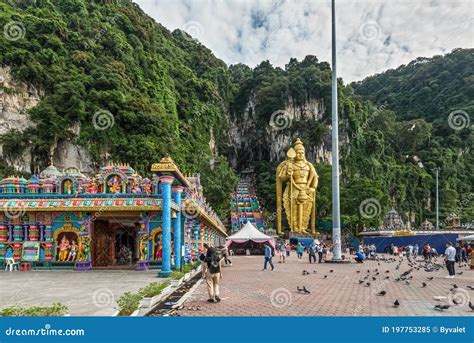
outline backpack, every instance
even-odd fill
[[[207,265],[209,270],[211,274],[219,273],[220,271],[220,261],[219,256],[215,253],[213,253],[207,260]]]

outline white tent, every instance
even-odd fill
[[[253,226],[251,222],[247,221],[243,228],[234,234],[227,238],[226,247],[230,246],[231,242],[240,243],[244,243],[250,241],[257,243],[262,243],[269,242],[274,248],[275,243],[272,237],[266,235]]]
[[[461,241],[474,241],[474,235],[468,235],[470,236],[460,237],[456,240]]]

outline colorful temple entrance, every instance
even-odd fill
[[[93,267],[130,267],[136,263],[139,258],[138,253],[139,231],[139,227],[135,224],[139,219],[132,220],[123,218],[119,220],[115,218],[105,219],[95,220],[91,232],[92,243],[91,250],[91,261]]]
[[[0,180],[0,268],[8,258],[31,263],[33,268],[39,269],[60,268],[74,268],[80,270],[95,268],[133,268],[140,270],[153,268],[160,269],[160,275],[167,276],[171,270],[196,259],[205,242],[216,246],[224,244],[227,233],[223,224],[204,198],[199,174],[192,176],[184,176],[169,156],[152,165],[153,178],[143,178],[127,165],[104,166],[97,175],[89,177],[74,169],[69,168],[61,172],[52,164],[38,175],[33,175],[29,180],[19,177],[11,177]]]

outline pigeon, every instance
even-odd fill
[[[458,275],[462,275],[463,273],[463,271],[462,271],[458,273]]]
[[[313,272],[313,274],[316,274],[317,273],[314,269]]]
[[[458,302],[454,297],[452,300],[455,305],[458,305],[462,303]]]
[[[372,279],[374,282],[377,278],[376,277],[372,277]]]
[[[389,279],[390,277],[391,276],[386,276],[385,279]]]
[[[474,287],[469,285],[465,286],[471,290],[474,290]]]
[[[359,284],[361,284],[365,282],[363,280],[359,280]]]
[[[304,289],[299,287],[298,285],[297,287],[297,291],[302,292],[304,291]]]
[[[390,273],[390,270],[386,270],[385,273]]]
[[[395,306],[393,307],[398,307],[400,305],[400,301],[399,303],[398,299],[396,299],[393,305]]]
[[[331,273],[335,271],[331,269],[330,272]]]
[[[303,290],[305,293],[306,294],[310,294],[310,291],[305,288],[307,287],[303,286]]]
[[[448,309],[449,309],[450,306],[448,305],[435,305],[434,309],[441,311]]]
[[[427,285],[424,281],[422,284],[422,287],[426,287]]]
[[[372,284],[369,282],[366,283],[367,287],[368,287]]]
[[[405,281],[405,284],[408,285],[411,283],[409,281]]]
[[[384,296],[387,292],[383,290],[378,293],[376,294],[379,296]]]
[[[434,277],[429,277],[427,278],[429,281],[433,280]]]
[[[324,278],[325,280],[327,277],[327,275],[325,275]]]
[[[469,300],[469,305],[468,305],[471,310],[474,311],[474,306]]]
[[[457,284],[454,284],[452,285],[454,289],[458,288]]]
[[[360,273],[360,270],[357,270],[359,271],[355,271],[358,273]]]

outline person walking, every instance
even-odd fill
[[[286,257],[289,257],[290,255],[291,250],[291,246],[290,244],[286,244]]]
[[[415,258],[417,257],[419,252],[419,248],[418,244],[415,244],[413,250],[413,257]]]
[[[311,243],[308,250],[309,258],[309,262],[311,265],[312,261],[313,260],[316,264],[316,256],[315,254],[317,250],[317,247],[314,242],[312,243]]]
[[[468,263],[467,256],[467,252],[466,247],[464,244],[461,248],[461,257],[460,266],[463,262]]]
[[[264,266],[263,271],[267,271],[267,263],[269,263],[272,268],[272,272],[274,270],[274,266],[272,262],[272,258],[273,254],[272,249],[269,243],[265,243],[265,253]]]
[[[317,246],[317,250],[319,263],[322,263],[323,251],[323,247],[320,245],[322,244],[318,245]]]
[[[228,265],[232,266],[232,263],[230,259],[229,258],[229,251],[227,247],[224,247],[222,251],[222,254],[224,258],[225,265],[230,264]]]
[[[410,244],[405,247],[405,252],[407,259],[408,262],[411,262],[411,258],[413,251],[413,246]]]
[[[303,247],[301,243],[299,242],[296,249],[297,253],[298,261],[301,261],[302,260],[303,252]]]
[[[431,261],[431,249],[429,245],[430,244],[425,244],[422,251],[423,255],[425,261]]]
[[[279,263],[285,263],[286,251],[286,247],[284,242],[282,242],[278,245],[279,255]]]
[[[446,266],[448,271],[449,275],[444,278],[454,278],[455,274],[455,265],[456,253],[456,249],[453,247],[451,242],[447,242],[446,244],[445,257]]]
[[[221,301],[219,290],[219,284],[222,277],[222,269],[221,260],[217,253],[216,249],[212,247],[205,243],[203,248],[207,249],[204,261],[205,261],[205,276],[207,285],[207,289],[209,297],[208,302],[213,303]]]

